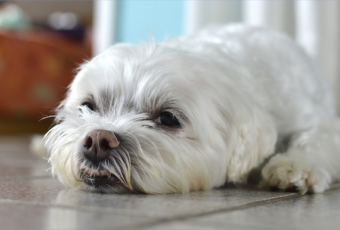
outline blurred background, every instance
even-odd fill
[[[340,1],[290,1],[282,0],[212,1],[169,1],[154,0],[148,1],[139,0],[105,1],[0,1],[0,135],[17,135],[35,133],[45,133],[51,125],[52,119],[41,119],[52,114],[52,111],[64,97],[68,86],[72,80],[77,66],[85,60],[91,58],[113,44],[121,42],[137,43],[150,40],[150,34],[154,35],[156,41],[160,41],[167,37],[187,35],[212,24],[242,23],[270,27],[286,33],[303,46],[306,51],[316,60],[327,78],[337,99],[338,108],[340,108],[340,94],[338,89],[340,85]]]

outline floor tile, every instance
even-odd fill
[[[60,184],[58,180],[49,178],[38,178],[40,179],[22,180],[0,181],[0,203],[2,199],[3,200],[17,200],[29,202],[35,202],[48,203],[52,204],[58,195],[59,192],[66,188],[61,184]]]
[[[31,142],[31,137],[29,136],[19,136],[9,137],[1,136],[0,139],[0,156],[9,155],[9,156],[20,155],[31,155],[29,151],[29,147]]]
[[[340,229],[340,189],[334,189],[322,194],[307,195],[290,199],[286,199],[268,204],[245,209],[217,213],[183,220],[171,221],[164,223],[154,225],[149,227],[151,229],[169,229],[167,228],[184,229],[197,228],[198,225],[201,228],[247,229],[327,229]]]
[[[36,156],[31,153],[29,148],[30,144],[31,138],[30,136],[20,136],[18,137],[0,137],[0,158],[1,156],[0,165],[0,180],[17,179],[23,179],[27,178],[40,176],[45,177],[51,174],[47,171],[50,167],[46,160],[39,156]]]
[[[0,228],[3,229],[96,229],[100,228],[105,229],[114,229],[112,228],[120,229],[132,224],[137,225],[142,225],[149,220],[146,218],[139,218],[126,215],[115,215],[97,212],[90,212],[78,210],[52,207],[47,207],[11,204],[1,204],[0,209]]]
[[[149,195],[141,194],[98,194],[82,192],[75,188],[67,188],[56,179],[50,178],[50,173],[45,171],[49,166],[46,161],[29,153],[29,138],[24,137],[21,141],[16,138],[0,139],[0,228],[13,229],[29,228],[44,229],[107,228],[193,229],[284,229],[288,228],[319,229],[329,229],[340,228],[340,189],[334,189],[323,194],[301,196],[294,193],[290,193],[263,191],[251,186],[244,186],[240,187],[230,186],[209,191],[192,192],[188,194]]]
[[[225,189],[199,192],[194,192],[187,194],[150,195],[143,195],[113,194],[107,195],[83,193],[73,190],[68,190],[64,191],[59,194],[59,202],[65,203],[69,200],[73,201],[77,200],[78,205],[96,207],[104,207],[108,209],[114,208],[120,212],[134,214],[139,216],[154,217],[165,219],[171,219],[176,217],[180,217],[184,215],[193,215],[207,213],[214,211],[228,208],[232,208],[254,202],[275,198],[281,196],[286,196],[287,194],[272,193],[264,191],[254,191],[251,195],[248,190],[241,191],[229,188]]]
[[[151,227],[141,228],[144,229],[177,229],[175,230],[184,229],[272,229],[267,227],[250,225],[248,226],[244,225],[240,225],[232,223],[222,223],[224,224],[216,223],[210,223],[202,222],[194,220],[189,220],[187,221],[174,221],[153,225]]]
[[[16,177],[22,177],[43,176],[48,176],[51,174],[48,170],[50,166],[48,165],[46,161],[40,158],[32,156],[24,158],[1,157],[0,164],[0,181],[4,179],[10,179]]]
[[[267,191],[261,191],[254,189],[246,189],[226,188],[209,191],[194,192],[187,194],[150,195],[140,194],[98,194],[83,192],[76,189],[67,189],[55,179],[41,179],[39,180],[7,181],[0,181],[0,200],[19,200],[23,202],[34,204],[39,203],[46,205],[53,205],[63,207],[73,207],[81,209],[90,209],[94,211],[104,211],[110,213],[123,214],[164,219],[171,219],[177,217],[194,215],[208,213],[214,211],[229,209],[256,202],[260,202],[281,197],[294,196],[294,194],[288,193],[275,193]]]

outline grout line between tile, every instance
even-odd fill
[[[289,193],[287,194],[278,196],[265,199],[257,200],[248,202],[225,207],[221,206],[213,207],[209,210],[200,210],[199,212],[189,213],[180,213],[176,215],[168,217],[157,217],[153,218],[148,215],[143,215],[144,211],[135,211],[113,208],[106,208],[90,206],[78,206],[62,205],[50,203],[33,201],[16,200],[6,199],[0,199],[0,204],[12,204],[44,207],[60,209],[70,209],[79,211],[92,212],[103,213],[108,214],[129,215],[133,216],[140,217],[150,218],[150,221],[143,223],[123,225],[116,228],[123,229],[146,228],[154,226],[158,224],[165,223],[173,221],[177,221],[186,220],[191,218],[226,212],[241,210],[257,206],[266,205],[266,204],[300,197],[304,197],[302,195],[295,193]],[[340,188],[340,183],[331,186],[329,190],[338,189]],[[153,214],[152,212],[148,212],[149,214]]]
[[[289,194],[271,198],[265,199],[259,201],[255,201],[243,204],[236,206],[226,207],[204,212],[203,212],[196,214],[189,214],[176,217],[172,218],[173,219],[165,218],[160,218],[156,220],[152,223],[145,224],[144,226],[138,225],[140,226],[134,225],[122,226],[121,229],[132,229],[137,228],[141,229],[144,228],[148,228],[156,225],[174,221],[178,221],[190,219],[191,218],[203,216],[225,212],[229,212],[234,211],[241,210],[253,207],[265,205],[271,203],[300,197],[304,197],[304,195],[301,195],[297,193],[289,193]],[[325,192],[336,189],[340,189],[340,183],[338,183],[330,186],[330,188]]]
[[[12,204],[44,207],[53,208],[70,209],[80,211],[93,212],[109,214],[129,215],[139,217],[143,217],[150,218],[150,221],[143,223],[132,224],[119,226],[116,228],[122,229],[147,228],[158,224],[163,223],[180,220],[183,220],[195,217],[203,216],[216,213],[238,210],[261,205],[282,200],[289,199],[301,196],[301,195],[293,193],[288,194],[279,196],[260,200],[261,201],[252,201],[241,204],[236,204],[232,206],[224,207],[222,206],[214,207],[209,210],[205,210],[194,213],[180,213],[176,215],[168,217],[155,217],[153,218],[148,215],[142,215],[146,211],[140,212],[134,212],[130,210],[128,211],[122,209],[97,207],[81,206],[57,205],[49,203],[33,201],[14,200],[6,199],[0,199],[0,204]]]
[[[16,200],[4,199],[0,199],[0,204],[11,204],[33,206],[52,208],[61,209],[73,209],[71,210],[90,212],[110,214],[129,215],[139,217],[143,217],[150,218],[150,220],[143,223],[140,222],[135,224],[131,224],[118,226],[114,227],[117,229],[135,229],[146,228],[151,227],[158,224],[181,220],[185,220],[190,218],[208,215],[222,212],[231,211],[262,205],[269,203],[292,198],[300,196],[299,194],[293,194],[291,193],[286,195],[282,195],[278,197],[269,198],[258,201],[251,201],[243,204],[225,207],[215,207],[210,210],[200,211],[200,213],[180,213],[174,216],[166,217],[151,217],[147,215],[141,215],[142,212],[135,213],[130,211],[126,212],[122,209],[110,208],[92,207],[89,210],[89,206],[77,206],[61,205],[57,205],[49,203],[33,201]]]
[[[225,212],[229,212],[239,210],[245,209],[257,206],[265,205],[266,204],[294,198],[301,197],[301,195],[299,194],[289,194],[284,196],[274,197],[258,201],[248,202],[250,203],[241,204],[237,206],[222,207],[212,210],[205,211],[198,213],[192,213],[184,214],[180,216],[179,215],[172,218],[159,218],[151,223],[146,224],[141,226],[142,225],[134,225],[122,226],[119,228],[123,229],[148,228],[156,225],[174,221],[178,221],[185,220],[196,217],[204,216],[214,214]]]

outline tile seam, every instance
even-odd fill
[[[301,197],[305,196],[297,193],[289,193],[289,194],[277,197],[274,197],[257,201],[255,201],[239,205],[238,206],[226,207],[214,210],[204,212],[196,214],[189,214],[176,217],[175,217],[171,219],[158,219],[153,223],[148,224],[150,225],[138,226],[134,226],[132,225],[121,227],[122,229],[137,228],[135,227],[142,228],[149,228],[158,224],[161,224],[174,221],[188,220],[188,219],[196,217],[204,216],[226,212],[230,212],[240,210],[242,210],[258,206],[266,205],[267,204],[295,198]],[[340,189],[340,183],[338,183],[330,186],[330,187],[326,192],[331,190]]]
[[[154,226],[158,224],[176,221],[186,220],[191,218],[226,212],[236,211],[258,206],[265,205],[271,203],[295,198],[302,197],[300,194],[294,193],[290,193],[284,195],[258,200],[248,202],[226,207],[218,206],[209,210],[204,210],[199,212],[189,213],[182,213],[169,217],[157,217],[153,218],[146,215],[142,215],[142,211],[140,212],[134,212],[124,211],[124,209],[109,208],[105,208],[90,206],[77,206],[61,205],[42,202],[26,201],[22,200],[0,199],[0,203],[7,204],[13,204],[44,207],[60,209],[69,209],[81,211],[90,212],[96,213],[97,212],[109,214],[129,215],[137,217],[143,217],[153,219],[147,223],[135,225],[124,225],[117,227],[121,229],[132,228],[146,228]],[[331,186],[328,191],[340,188],[340,183]]]
[[[151,223],[146,224],[141,226],[141,225],[132,225],[122,226],[118,228],[124,229],[145,228],[149,228],[158,224],[169,223],[167,222],[178,221],[187,220],[196,217],[205,216],[213,214],[218,214],[218,213],[235,211],[263,205],[270,203],[286,200],[302,196],[299,194],[291,194],[289,195],[282,196],[278,197],[275,197],[257,201],[254,201],[236,206],[226,207],[221,207],[218,209],[208,211],[204,211],[200,213],[190,213],[179,216],[179,215],[175,216],[172,218],[158,218],[154,221]]]
[[[235,210],[244,209],[250,207],[257,206],[276,201],[281,200],[288,199],[299,196],[301,195],[297,194],[291,194],[282,195],[270,198],[252,201],[244,203],[238,204],[233,205],[228,207],[218,206],[209,210],[204,210],[199,212],[191,213],[180,213],[176,215],[169,217],[160,217],[160,216],[152,218],[152,217],[145,215],[143,217],[142,212],[126,212],[122,209],[108,208],[104,208],[89,206],[79,206],[59,205],[43,202],[30,201],[18,200],[4,199],[0,199],[0,203],[12,204],[43,207],[61,209],[70,209],[79,211],[83,211],[87,212],[112,214],[129,215],[137,217],[141,217],[153,219],[146,223],[135,225],[123,225],[116,228],[140,228],[153,226],[159,224],[173,221],[189,219],[195,217],[203,216],[216,213]]]

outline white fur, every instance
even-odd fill
[[[81,66],[70,88],[66,98],[57,110],[56,124],[45,137],[53,173],[64,183],[91,191],[99,191],[84,184],[79,176],[79,169],[83,166],[81,146],[86,134],[95,129],[109,130],[121,136],[126,144],[121,151],[123,166],[102,165],[118,177],[127,188],[148,193],[185,193],[191,190],[205,190],[223,185],[225,181],[234,182],[245,182],[250,171],[260,165],[264,160],[275,152],[275,146],[285,145],[284,140],[289,140],[286,151],[273,157],[262,171],[262,186],[277,186],[283,190],[295,184],[302,193],[308,191],[321,192],[328,188],[329,184],[339,178],[340,148],[340,130],[330,92],[315,66],[300,48],[284,35],[269,30],[238,25],[208,29],[193,36],[169,40],[159,44],[154,43],[135,45],[122,44],[116,45]],[[181,128],[166,128],[155,123],[158,111],[170,111],[178,117]],[[95,102],[97,109],[94,113],[80,105],[91,98]],[[125,192],[113,187],[100,190],[106,192]]]

